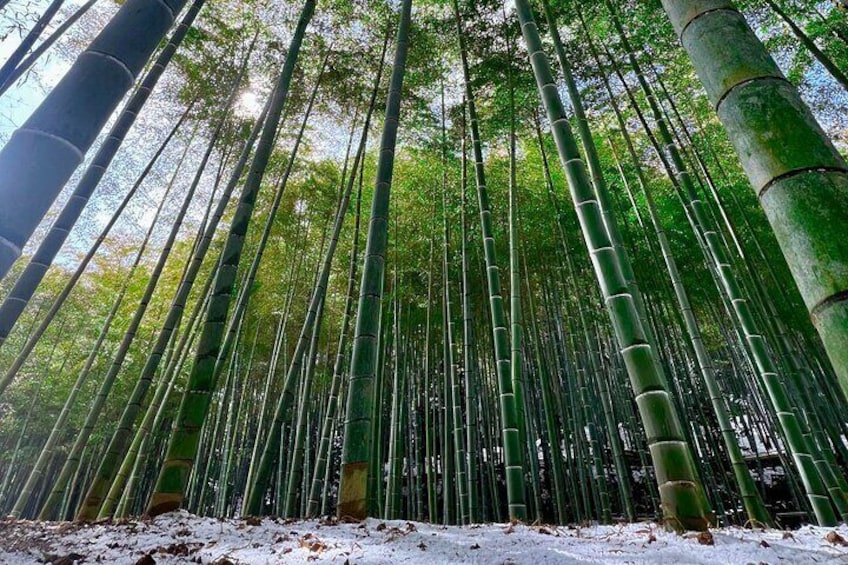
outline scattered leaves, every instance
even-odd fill
[[[188,556],[190,552],[189,548],[186,544],[182,543],[175,544],[171,544],[166,548],[160,548],[159,553],[167,553],[171,555],[178,556]]]
[[[325,543],[313,534],[308,533],[299,539],[300,548],[306,548],[313,553],[320,553],[326,550],[328,547]]]

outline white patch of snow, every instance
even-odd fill
[[[77,554],[87,563],[134,564],[149,554],[148,564],[204,563],[237,564],[304,563],[367,564],[412,563],[525,564],[614,564],[637,563],[674,564],[777,564],[848,563],[848,548],[839,543],[848,536],[848,525],[835,529],[806,526],[789,534],[778,530],[751,530],[727,528],[713,530],[714,545],[702,545],[695,535],[678,536],[650,523],[611,526],[573,527],[533,526],[496,524],[446,527],[415,522],[370,520],[354,524],[337,524],[326,521],[286,521],[269,518],[260,520],[223,520],[197,517],[178,511],[149,521],[131,521],[119,524],[79,525],[20,521],[0,522],[0,563],[33,564]]]

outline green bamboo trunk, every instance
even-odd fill
[[[101,329],[71,390],[35,463],[25,484],[19,494],[15,505],[9,515],[15,517],[20,517],[24,507],[29,503],[35,487],[41,479],[48,461],[53,457],[57,443],[67,432],[65,426],[78,396],[89,377],[96,361],[101,354],[101,348],[108,335],[115,317],[123,303],[124,297],[143,256],[168,196],[169,190],[163,197],[157,208],[150,226],[138,250],[134,261],[129,270],[114,302],[102,325]],[[53,508],[46,507],[47,511],[52,514]]]
[[[470,130],[481,225],[481,232],[486,268],[486,276],[500,403],[501,431],[505,461],[508,506],[510,519],[525,520],[527,516],[522,458],[524,438],[521,433],[520,416],[518,404],[512,381],[511,348],[495,248],[492,214],[489,202],[483,158],[482,142],[479,131],[479,124],[471,81],[463,25],[460,15],[458,3],[454,0],[454,6],[463,72]]]
[[[677,266],[655,204],[650,187],[642,168],[624,119],[614,98],[612,90],[606,77],[602,75],[602,80],[619,124],[619,131],[625,142],[632,163],[635,167],[638,180],[644,194],[649,215],[673,289],[697,362],[698,368],[709,393],[709,397],[721,432],[723,441],[732,465],[734,475],[749,520],[770,525],[771,520],[741,452],[736,434],[731,424],[716,377],[713,361],[704,344],[699,323],[692,309],[687,292],[682,283]],[[629,194],[630,190],[620,162],[612,146],[613,155]],[[591,47],[596,62],[601,63],[593,43]]]
[[[482,519],[480,504],[478,481],[479,464],[478,457],[479,440],[477,436],[479,429],[478,425],[479,379],[476,362],[474,358],[474,323],[471,299],[471,286],[469,278],[467,238],[467,221],[466,217],[468,185],[467,137],[465,113],[463,111],[461,149],[461,191],[460,214],[462,312],[463,325],[462,338],[463,365],[465,381],[466,403],[466,470],[468,482],[468,515],[471,523],[479,523]]]
[[[183,276],[165,322],[138,380],[107,449],[106,454],[101,461],[95,474],[95,480],[91,485],[78,513],[78,519],[93,519],[98,516],[102,503],[110,488],[121,462],[125,455],[131,431],[150,385],[158,363],[171,337],[178,320],[182,315],[184,305],[205,255],[214,232],[232,193],[236,182],[231,182],[219,203],[219,210],[209,228],[209,237],[200,239],[200,244],[192,254],[188,269]],[[210,141],[200,163],[190,189],[193,194],[199,184],[220,135],[226,123],[226,117],[234,102],[246,71],[251,47],[238,74],[232,83],[229,96],[223,108],[224,112],[211,136]],[[245,147],[245,153],[249,152],[249,147]]]
[[[184,498],[200,440],[200,433],[208,412],[213,385],[212,378],[220,349],[232,291],[245,237],[259,190],[271,153],[300,48],[308,24],[314,12],[315,0],[306,0],[290,45],[287,57],[273,93],[273,98],[254,158],[222,254],[223,259],[216,276],[212,298],[208,307],[193,367],[175,424],[174,430],[148,511],[153,516],[179,508]]]
[[[50,495],[41,512],[51,512],[58,507],[70,479],[79,463],[83,450],[87,445],[117,379],[131,346],[134,342],[158,284],[194,195],[194,187],[186,191],[180,208],[172,224],[170,232],[160,252],[156,263],[148,278],[144,291],[123,334],[121,341],[110,363],[97,394],[91,404],[84,424],[79,433],[60,473],[51,490]],[[182,164],[188,154],[188,145],[169,183],[169,189],[174,185]]]
[[[702,485],[696,473],[691,451],[685,440],[680,422],[668,391],[668,385],[658,365],[653,347],[649,341],[603,220],[602,214],[569,126],[532,13],[528,0],[517,0],[515,5],[541,97],[545,106],[581,226],[627,368],[647,437],[657,477],[667,526],[680,530],[705,530],[709,525]]]
[[[387,30],[380,55],[380,61],[354,162],[348,182],[351,191],[358,175],[360,180],[355,209],[354,237],[349,264],[347,290],[345,294],[345,306],[334,364],[330,395],[321,435],[306,514],[307,518],[314,516],[318,510],[320,491],[328,486],[324,477],[329,468],[330,443],[339,405],[340,392],[345,368],[345,356],[348,350],[349,328],[352,317],[352,311],[355,300],[355,284],[359,247],[361,217],[362,171],[364,167],[364,156],[371,120],[383,74],[385,57],[390,36]]]
[[[742,16],[729,0],[663,0],[664,7],[742,161],[742,165],[758,195],[840,381],[844,392],[848,396],[848,226],[843,213],[848,207],[848,166],[799,97],[797,90],[787,81]]]
[[[705,346],[698,321],[690,303],[687,292],[683,284],[649,186],[644,177],[643,170],[637,165],[637,175],[644,194],[651,222],[655,230],[656,235],[677,302],[682,314],[699,370],[709,394],[709,398],[732,466],[735,479],[749,520],[754,523],[771,524],[771,519],[760,496],[739,446],[738,440],[725,406],[722,392],[718,384],[712,359]],[[625,138],[631,159],[635,164],[637,157],[626,129],[622,126],[621,133]]]
[[[648,84],[634,55],[618,18],[613,12],[613,21],[628,52],[628,56],[654,115],[664,148],[669,153],[667,158],[658,145],[657,152],[675,183],[681,189],[686,208],[696,231],[702,239],[708,259],[712,261],[720,284],[731,303],[734,316],[738,321],[742,335],[749,348],[754,366],[767,391],[772,407],[777,415],[791,453],[802,478],[806,492],[819,523],[823,525],[835,523],[835,516],[829,502],[824,482],[831,478],[827,475],[820,477],[814,461],[813,447],[804,435],[804,425],[793,410],[793,404],[778,376],[778,369],[767,349],[766,340],[760,331],[745,293],[741,289],[719,235],[713,228],[703,202],[697,194],[689,174],[652,90]],[[832,491],[834,501],[840,506],[844,505],[841,493]]]
[[[351,376],[347,404],[337,513],[340,518],[364,519],[368,513],[367,503],[368,495],[367,489],[369,473],[377,471],[368,469],[372,446],[371,435],[371,423],[379,342],[382,294],[388,236],[389,203],[404,76],[409,42],[412,0],[404,0],[401,6],[400,24],[397,33],[394,65],[386,108],[385,120],[366,247],[351,365]]]
[[[173,57],[187,35],[204,3],[204,0],[194,0],[164,48],[160,51],[131,97],[121,111],[106,138],[88,165],[61,212],[55,220],[12,289],[0,305],[0,346],[7,337],[27,305],[84,209],[92,194],[99,184],[122,145],[127,135]],[[94,88],[103,89],[104,81]]]
[[[0,167],[4,172],[0,182],[0,197],[4,202],[0,215],[0,280],[6,275],[42,219],[97,137],[101,130],[173,23],[176,15],[185,4],[185,0],[128,0],[120,8],[45,99],[13,134],[0,152]]]

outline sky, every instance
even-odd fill
[[[21,81],[0,99],[0,143],[4,143],[15,129],[22,124],[49,91],[61,78],[70,66],[70,60],[64,57],[56,57],[55,49],[53,52],[36,63],[31,79]],[[46,0],[36,0],[32,1],[12,0],[0,14],[0,37],[4,37],[0,44],[0,61],[6,61],[21,41],[21,31],[13,25],[24,6],[38,7],[42,11],[50,3]],[[54,30],[57,23],[61,24],[68,12],[84,3],[79,0],[66,0],[61,10],[44,32],[45,36]],[[27,18],[27,23],[31,25],[35,22],[35,18]],[[31,7],[28,12],[36,12]]]

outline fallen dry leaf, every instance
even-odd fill
[[[830,543],[834,545],[844,546],[848,546],[848,542],[840,535],[836,531],[832,531],[827,534],[825,539]]]
[[[149,554],[147,554],[143,556],[137,561],[136,561],[135,565],[155,565],[156,563],[155,559]]]

